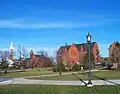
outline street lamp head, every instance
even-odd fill
[[[88,33],[87,37],[86,35],[87,42],[91,42],[91,38],[92,36]]]

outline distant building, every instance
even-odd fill
[[[31,66],[38,67],[50,67],[52,63],[49,57],[48,57],[41,55],[34,54],[33,50],[31,50],[30,55],[29,66],[33,67]]]
[[[24,61],[24,57],[22,56],[21,55],[21,59],[15,59],[14,56],[14,49],[15,51],[13,44],[13,42],[10,43],[9,52],[9,61],[8,59],[9,66],[18,65],[22,62]]]
[[[112,57],[113,51],[113,50],[115,47],[116,42],[113,42],[108,49],[109,51],[109,57]]]
[[[87,47],[88,44],[87,43],[77,44],[72,43],[72,45],[67,45],[67,44],[64,46],[60,46],[59,50],[58,48],[57,56],[57,60],[59,60],[59,56],[61,53],[62,63],[63,63],[67,65],[68,64],[74,64],[80,62],[78,63],[82,63],[84,58],[84,55],[88,53],[87,52],[88,48],[87,49],[88,45]],[[97,63],[98,63],[99,55],[99,48],[96,42],[91,42],[90,46],[91,44],[91,51],[93,55],[94,62]]]

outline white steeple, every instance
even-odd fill
[[[10,44],[10,45],[9,51],[13,50],[12,51],[14,50],[13,43],[12,41]]]

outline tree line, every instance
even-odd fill
[[[16,59],[20,62],[16,64],[17,63],[13,63],[13,67],[11,68],[17,68],[22,69],[23,67],[27,67],[28,64],[26,64],[30,62],[25,62],[26,59],[30,58],[30,54],[29,56],[30,53],[25,49],[27,48],[20,46],[22,45],[18,45],[18,47],[16,51],[14,51],[13,55],[19,59]],[[0,58],[1,62],[0,63],[0,69],[4,70],[5,69],[9,68],[10,61],[9,63],[10,54],[9,51],[0,51]],[[37,50],[37,55],[39,55],[44,56],[49,58],[49,59],[52,63],[53,66],[55,63],[54,57],[52,56],[48,56],[48,53],[46,51],[42,50],[38,51]],[[32,62],[33,64],[34,65],[35,62]],[[22,57],[23,55],[24,59]],[[32,60],[34,61],[34,59]],[[32,66],[34,67],[36,66],[34,66]]]

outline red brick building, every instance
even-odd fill
[[[87,52],[88,47],[87,49],[88,45],[87,47],[88,44],[86,43],[80,44],[76,44],[72,43],[72,45],[68,45],[62,46],[60,47],[57,53],[57,60],[59,60],[59,56],[61,53],[61,58],[63,63],[67,65],[68,64],[73,64],[79,62],[81,63],[83,61],[84,57],[84,56]],[[91,42],[90,46],[91,44],[91,51],[93,55],[94,62],[97,63],[99,59],[99,51],[98,44],[95,42]]]
[[[38,55],[34,54],[34,53],[31,49],[30,55],[29,66],[40,67],[50,67],[52,63],[49,57],[44,56],[42,55]]]
[[[109,50],[109,57],[112,57],[113,50],[115,47],[116,42],[115,42],[111,44],[108,50]]]

